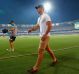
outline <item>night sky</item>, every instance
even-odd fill
[[[69,21],[77,19],[79,19],[79,0],[0,0],[0,24],[6,24],[10,22],[10,20],[14,20],[16,22],[14,23],[21,24],[35,24],[37,21],[38,16],[39,16],[36,11],[34,7],[39,4],[41,4],[47,1],[50,1],[53,7],[52,8],[51,12],[47,14],[49,14],[51,16],[52,20],[54,23],[59,22]]]

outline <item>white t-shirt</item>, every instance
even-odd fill
[[[46,22],[51,21],[51,19],[49,15],[45,13],[43,13],[38,19],[37,24],[39,24],[40,28],[40,36],[42,37],[45,33],[47,29],[47,27]],[[48,33],[48,36],[50,36],[50,33]]]

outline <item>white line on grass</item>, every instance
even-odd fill
[[[6,59],[19,57],[28,56],[37,55],[39,53],[30,53],[28,52],[27,54],[23,55],[20,54],[20,55],[11,56],[7,57],[1,57],[0,60]],[[68,47],[55,50],[52,50],[56,52],[57,51],[70,49],[74,48],[78,48],[79,46],[71,46],[73,47]]]
[[[75,48],[79,47],[79,46],[74,46],[70,47],[62,48],[56,50],[52,50],[54,51],[65,50],[73,48]]]

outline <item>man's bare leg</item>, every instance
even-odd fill
[[[10,40],[9,39],[10,46],[10,48],[13,52],[14,50],[14,42]]]
[[[36,63],[33,68],[34,70],[39,69],[39,68],[44,56],[44,49],[39,48],[38,51],[38,57]]]
[[[54,53],[50,48],[48,44],[46,47],[46,51],[49,53],[55,63],[57,61],[56,57]]]

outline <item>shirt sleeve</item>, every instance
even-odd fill
[[[45,15],[45,20],[46,22],[51,21],[51,19],[49,15]]]

